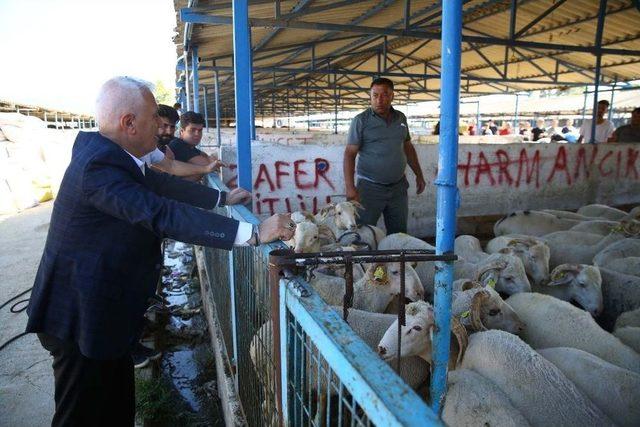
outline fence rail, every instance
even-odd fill
[[[273,250],[286,248],[279,242],[258,247],[236,247],[230,252],[214,249],[205,249],[205,268],[211,284],[209,298],[216,311],[240,399],[249,425],[255,426],[268,425],[350,425],[354,426],[385,425],[440,425],[437,416],[386,363],[379,358],[353,331],[332,308],[328,306],[302,278],[296,276],[276,281],[277,287],[271,289],[269,283],[269,255]],[[249,210],[241,206],[218,209],[218,213],[255,224],[260,222]],[[209,175],[209,185],[217,189],[228,190],[215,175]]]

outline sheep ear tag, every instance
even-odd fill
[[[380,266],[376,268],[373,275],[375,280],[380,282],[384,282],[386,278],[386,273],[383,267]]]
[[[460,314],[461,318],[465,318],[469,317],[470,313],[470,311],[468,310]]]
[[[561,271],[556,273],[552,276],[552,280],[554,281],[558,281],[566,277],[566,273]]]
[[[488,286],[494,289],[497,283],[495,279],[494,278],[490,278],[487,283],[487,287]]]

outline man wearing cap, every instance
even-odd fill
[[[415,149],[412,145],[406,117],[391,106],[394,95],[393,82],[386,78],[376,78],[370,85],[370,107],[352,119],[349,131],[347,145],[344,154],[344,171],[347,200],[359,201],[363,207],[360,211],[360,222],[374,226],[383,214],[387,234],[407,231],[408,211],[408,199],[407,190],[409,185],[405,175],[406,165],[410,166],[416,177],[417,194],[421,194],[426,186]]]

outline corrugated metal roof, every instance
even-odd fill
[[[440,33],[440,1],[410,1],[410,32],[381,35],[379,29],[404,30],[405,1],[381,0],[352,1],[324,0],[280,1],[281,19],[275,18],[275,2],[250,1],[249,18],[254,21],[251,33],[253,53],[255,104],[256,115],[277,113],[304,114],[308,95],[310,112],[333,111],[335,85],[340,109],[360,108],[368,103],[368,89],[373,73],[390,76],[396,86],[396,102],[415,102],[439,99]],[[567,86],[593,84],[596,56],[591,52],[572,51],[595,46],[599,0],[517,0],[513,40],[509,38],[512,0],[468,0],[464,1],[463,36],[491,37],[497,44],[483,44],[483,38],[463,41],[462,66],[462,96],[495,93],[509,93]],[[602,48],[632,50],[634,55],[602,54],[602,79],[604,83],[640,79],[640,12],[631,0],[608,0],[602,40]],[[223,116],[233,117],[232,26],[227,24],[192,24],[191,44],[198,47],[200,84],[213,87],[213,66],[219,67],[221,101]],[[191,10],[205,15],[230,18],[232,14],[230,1],[200,0]],[[193,0],[174,0],[178,24],[177,53],[182,56],[185,25],[179,21],[179,10],[194,4]],[[550,44],[545,49],[524,45],[505,47],[513,41]],[[320,24],[338,24],[346,26],[334,32]],[[387,56],[383,56],[385,36]],[[578,47],[568,51],[563,46]],[[367,28],[377,34],[366,34]],[[308,26],[314,29],[292,27]]]

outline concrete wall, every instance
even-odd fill
[[[588,203],[602,203],[612,205],[640,203],[639,155],[640,144],[617,144],[595,145],[518,143],[514,144],[461,144],[459,149],[458,180],[461,203],[457,216],[501,215],[518,209],[575,209]],[[344,181],[342,169],[343,147],[333,144],[311,144],[286,146],[256,142],[252,145],[254,212],[261,215],[298,210],[316,211],[328,202],[344,200]],[[415,177],[408,167],[407,176],[411,185],[409,233],[423,236],[434,235],[435,203],[438,145],[417,144],[416,148],[428,186],[422,196],[415,195]],[[225,172],[222,177],[229,186],[236,186],[235,152],[233,147],[223,147],[222,159],[231,163],[232,169]]]

